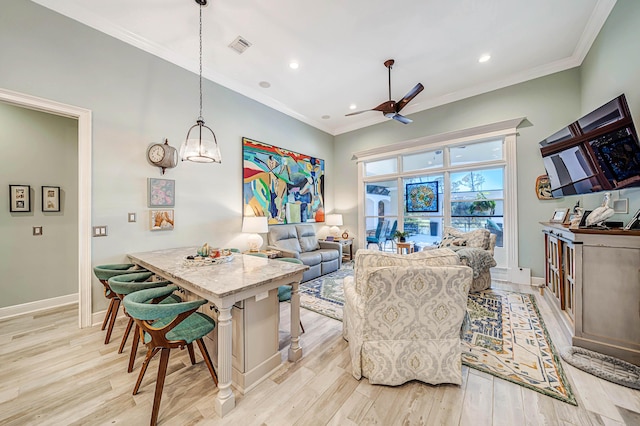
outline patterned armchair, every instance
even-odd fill
[[[470,292],[477,292],[489,289],[491,286],[491,278],[490,269],[497,264],[493,256],[496,243],[496,234],[491,233],[486,229],[478,229],[466,233],[452,227],[444,226],[443,238],[439,246],[441,248],[448,248],[456,252],[460,258],[463,265],[470,266],[473,270],[473,280]]]
[[[466,311],[468,293],[472,278],[472,269],[459,264],[460,260],[455,253],[447,249],[438,249],[406,255],[399,255],[368,250],[359,250],[356,254],[354,278],[344,280],[345,304],[344,309],[343,336],[348,340],[351,357],[352,373],[355,378],[367,377],[372,384],[398,385],[414,379],[427,383],[461,383],[461,352],[460,331]]]

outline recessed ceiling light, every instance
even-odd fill
[[[349,107],[350,110],[355,110],[357,107],[357,105],[355,104],[351,104]]]
[[[299,68],[299,66],[298,62],[294,61],[293,61],[289,63],[289,67],[294,70]]]
[[[478,61],[481,63],[484,63],[490,60],[491,58],[492,57],[488,54],[485,54],[481,56]]]
[[[265,81],[261,81],[260,83],[259,81],[259,86],[263,88],[268,88],[272,85],[269,82]]]
[[[330,117],[330,115],[323,115],[321,118],[326,120],[327,119],[331,118]]]

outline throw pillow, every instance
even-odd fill
[[[452,227],[445,226],[443,234],[443,243],[446,238],[448,242],[452,238],[465,240],[465,246],[469,248],[480,248],[485,250],[489,250],[490,240],[490,232],[485,229],[478,229],[466,233]],[[454,245],[460,245],[459,243]]]

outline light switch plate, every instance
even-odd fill
[[[36,236],[41,236],[42,234],[42,226],[34,226],[33,229],[33,235]]]
[[[128,213],[128,222],[136,222],[136,213]]]
[[[95,237],[103,237],[108,235],[107,230],[107,226],[93,226],[93,231],[92,236]]]

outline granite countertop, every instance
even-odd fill
[[[160,273],[168,278],[189,283],[207,293],[221,298],[229,296],[239,292],[287,277],[291,277],[308,269],[308,266],[237,253],[233,253],[233,259],[225,263],[202,266],[186,266],[184,260],[187,256],[196,254],[198,247],[184,247],[145,252],[127,254],[133,263]]]

